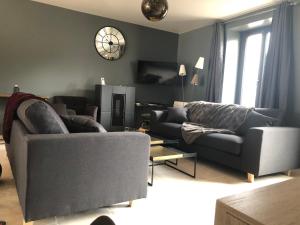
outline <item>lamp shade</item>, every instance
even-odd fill
[[[183,65],[180,65],[179,72],[179,76],[186,76],[186,70],[185,65],[181,64]]]
[[[204,67],[204,60],[206,60],[202,57],[199,57],[199,58],[195,66],[195,68],[199,69],[203,69]]]
[[[191,84],[197,86],[195,85],[199,85],[199,78],[198,74],[194,74],[194,75],[191,81]]]

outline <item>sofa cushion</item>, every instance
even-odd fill
[[[166,122],[174,123],[178,123],[181,124],[186,121],[188,120],[187,117],[187,109],[185,108],[181,108],[169,107],[168,110],[168,115],[166,119]]]
[[[183,125],[176,123],[163,122],[161,123],[156,123],[151,126],[151,132],[164,137],[174,139],[180,139],[182,138],[181,131],[181,126]]]
[[[273,126],[281,126],[282,124],[282,120],[284,115],[283,111],[278,110],[280,109],[264,108],[255,108],[255,110],[256,112],[268,117],[275,118],[278,120],[274,122],[273,121]]]
[[[248,130],[253,127],[264,127],[273,126],[278,120],[275,118],[270,117],[266,116],[254,111],[251,111],[247,116],[246,120],[244,122],[237,131],[237,134],[244,136],[246,135]]]
[[[215,133],[211,133],[211,134],[204,135],[199,137],[195,142],[195,144],[201,145],[228,153],[236,155],[239,155],[241,151],[242,145],[244,141],[245,140],[241,137],[236,135],[228,134]]]
[[[69,132],[74,133],[83,133],[96,132],[103,133],[107,132],[103,126],[99,123],[95,121],[92,117],[86,116],[70,115],[68,116],[61,116],[62,119],[69,131]]]
[[[30,133],[35,134],[64,134],[69,133],[65,125],[59,116],[51,106],[45,102],[35,99],[31,99],[21,103],[17,110],[17,114],[19,118]]]

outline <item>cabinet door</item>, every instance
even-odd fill
[[[134,113],[126,113],[125,116],[125,126],[128,127],[134,127],[135,123],[134,125]]]
[[[102,86],[101,95],[101,103],[100,107],[101,112],[111,112],[112,98],[112,86],[108,86],[104,85],[106,86]]]
[[[111,129],[111,112],[101,112],[101,118],[100,122],[103,127],[108,131],[112,130]]]
[[[131,87],[127,87],[126,90],[126,112],[129,113],[134,113],[135,109],[135,88]]]

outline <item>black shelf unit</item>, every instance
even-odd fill
[[[135,98],[135,87],[120,86],[100,85],[95,85],[95,103],[98,108],[98,116],[97,118],[98,122],[102,124],[106,130],[111,131],[119,131],[124,130],[124,127],[133,127],[134,125]]]

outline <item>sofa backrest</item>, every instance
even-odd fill
[[[255,108],[255,111],[266,116],[278,119],[278,122],[274,125],[281,125],[282,123],[282,118],[283,114],[279,109],[263,108]]]

